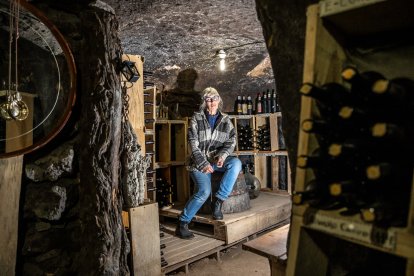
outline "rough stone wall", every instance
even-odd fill
[[[63,1],[57,3],[46,1],[36,2],[36,6],[54,23],[67,40],[74,56],[78,74],[77,101],[71,119],[62,132],[45,148],[26,157],[27,178],[25,187],[24,214],[25,218],[22,229],[22,255],[19,262],[25,275],[44,275],[50,273],[54,275],[128,275],[127,256],[129,252],[129,243],[122,221],[121,214],[123,202],[120,184],[121,175],[121,134],[122,100],[118,66],[121,55],[121,46],[118,36],[118,24],[112,8],[102,2],[98,1],[92,3]],[[54,148],[60,149],[67,139],[73,139],[77,142],[71,147],[71,158],[61,157],[54,158],[49,151]],[[70,162],[55,162],[62,159]]]
[[[120,22],[120,37],[125,53],[145,56],[144,70],[153,71],[156,85],[161,89],[173,91],[179,87],[180,73],[186,70],[195,70],[198,76],[193,91],[198,92],[209,86],[217,88],[223,98],[225,111],[233,111],[234,101],[237,95],[249,95],[254,96],[258,92],[274,88],[275,82],[260,24],[257,18],[254,1],[246,0],[229,0],[225,1],[215,0],[206,1],[202,0],[154,0],[150,1],[106,0],[115,10]],[[219,71],[219,59],[216,55],[217,50],[230,47],[237,47],[228,50],[226,60],[226,72]]]
[[[286,144],[289,154],[293,180],[295,173],[298,139],[300,111],[300,97],[298,90],[302,82],[304,52],[306,25],[306,7],[319,1],[313,0],[256,0],[256,5],[258,17],[263,27],[263,33],[270,56],[280,98],[280,105],[282,109],[283,119],[283,131],[285,136]]]

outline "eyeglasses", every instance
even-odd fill
[[[213,96],[211,97],[204,97],[204,100],[207,102],[217,101],[221,98],[218,96]]]

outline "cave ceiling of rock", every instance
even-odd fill
[[[258,19],[254,0],[229,0],[225,1],[213,0],[153,0],[128,1],[105,0],[115,9],[119,22],[120,37],[124,53],[140,55],[145,57],[144,70],[153,71],[159,86],[164,85],[167,90],[175,85],[178,72],[190,68],[196,69],[198,76],[195,89],[200,90],[207,86],[215,86],[221,91],[243,94],[251,94],[263,88],[271,88],[274,84],[273,74],[260,23]],[[220,73],[219,66],[219,59],[216,55],[217,50],[227,48],[226,71]]]

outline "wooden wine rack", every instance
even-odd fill
[[[267,125],[270,130],[270,150],[264,151],[255,149],[251,150],[240,150],[238,143],[233,154],[241,158],[248,156],[253,157],[254,171],[254,175],[260,180],[262,189],[268,190],[282,194],[291,194],[291,184],[290,171],[288,159],[288,154],[286,150],[281,148],[279,141],[279,126],[282,115],[280,112],[274,113],[251,115],[229,115],[236,129],[236,136],[238,136],[237,127],[238,124],[251,127],[256,132],[262,126]],[[285,158],[285,167],[280,166],[281,158]],[[281,187],[280,183],[283,183],[285,187]],[[257,137],[254,137],[254,142],[256,142]]]
[[[309,6],[307,13],[307,23],[303,82],[313,83],[318,86],[330,82],[342,83],[341,72],[344,66],[355,63],[363,71],[372,70],[383,73],[388,79],[403,76],[414,78],[411,65],[398,61],[404,59],[413,61],[412,51],[402,51],[402,49],[414,49],[413,43],[406,41],[400,49],[395,44],[393,49],[384,49],[376,54],[355,57],[351,52],[359,48],[350,46],[350,41],[361,44],[378,35],[391,32],[395,33],[414,28],[414,21],[407,11],[412,10],[414,4],[402,1],[383,1],[356,8],[348,7],[339,13],[331,12],[324,16],[319,13],[321,5],[326,13],[327,2]],[[342,216],[338,213],[342,210],[334,211],[317,210],[307,205],[294,206],[291,224],[287,271],[285,275],[326,275],[334,259],[338,260],[338,255],[333,255],[335,246],[343,246],[342,252],[357,247],[360,252],[377,252],[383,256],[391,262],[397,260],[401,267],[397,266],[395,271],[404,271],[406,276],[414,275],[414,190],[412,186],[408,224],[406,228],[391,227],[385,230],[376,227],[361,220],[359,215],[350,216]],[[300,130],[298,149],[298,155],[309,155],[318,145],[314,136]],[[313,170],[297,168],[295,190],[303,191],[307,182],[313,178]],[[317,112],[314,101],[307,97],[302,97],[300,121],[310,118]],[[370,46],[379,50],[384,43],[394,38],[385,36],[375,45]],[[386,26],[381,15],[387,14]],[[343,254],[342,258],[350,257]]]

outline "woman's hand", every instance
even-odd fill
[[[223,166],[225,159],[224,161],[223,157],[219,157],[217,160],[216,164],[218,168],[221,168]]]
[[[215,172],[214,171],[213,167],[209,164],[210,165],[205,166],[202,170],[202,172],[206,174],[211,173]]]

